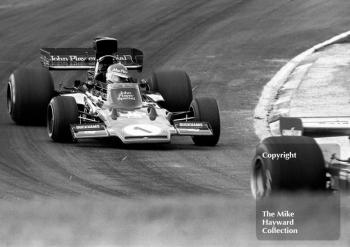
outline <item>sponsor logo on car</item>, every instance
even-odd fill
[[[132,56],[130,55],[117,55],[115,56],[117,61],[131,61],[132,63],[133,59],[132,61]]]
[[[129,73],[125,70],[117,68],[113,68],[111,72],[116,73],[118,73],[126,75]]]
[[[175,128],[181,129],[183,130],[187,129],[188,130],[190,129],[194,131],[205,130],[209,129],[208,123],[204,122],[180,122],[175,124]]]
[[[118,95],[117,100],[120,101],[130,100],[134,101],[136,100],[135,96],[132,92],[128,91],[121,91]]]
[[[184,123],[178,123],[178,127],[203,127],[204,125],[204,123],[198,122],[186,122]]]
[[[79,130],[94,129],[104,129],[104,126],[101,124],[88,124],[84,125],[76,125],[72,128],[74,128],[79,131]]]
[[[52,62],[91,62],[95,61],[95,57],[89,56],[91,57],[83,56],[71,55],[67,56],[63,56],[55,55],[56,56],[51,55],[50,57]]]

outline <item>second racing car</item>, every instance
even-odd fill
[[[350,117],[283,117],[281,116],[269,122],[271,136],[264,139],[257,145],[255,155],[252,162],[251,185],[252,194],[257,200],[274,194],[299,191],[326,192],[326,193],[350,188],[350,150],[349,146],[350,124]]]

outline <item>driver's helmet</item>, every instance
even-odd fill
[[[129,82],[129,78],[128,71],[126,67],[120,63],[118,63],[116,64],[110,65],[107,70],[106,77],[106,81],[110,83],[116,83],[120,82],[121,83],[125,82]]]

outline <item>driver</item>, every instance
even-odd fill
[[[106,73],[107,93],[107,99],[104,105],[106,107],[110,107],[112,119],[116,119],[117,115],[117,111],[115,107],[116,105],[112,98],[111,91],[112,89],[120,87],[116,84],[122,83],[126,83],[130,82],[130,79],[127,68],[122,64],[121,63],[117,63],[109,66]]]
[[[126,83],[130,82],[131,78],[129,76],[127,68],[122,64],[120,63],[115,63],[107,67],[105,70],[105,82],[99,81],[97,78],[95,86],[96,85],[97,85],[103,90],[109,91],[108,88],[114,88],[113,84],[116,83]],[[93,90],[88,90],[91,94],[90,96],[93,101],[100,107],[104,106],[103,105],[107,107],[108,105],[112,106],[112,100],[107,98],[109,98],[107,93],[106,97],[102,95]]]

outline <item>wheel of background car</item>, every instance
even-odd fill
[[[15,71],[10,75],[7,90],[7,107],[10,115],[14,122],[25,125],[35,124],[45,124],[46,116],[46,110],[51,98],[54,96],[54,87],[53,80],[49,71],[45,69],[21,68]]]
[[[257,146],[255,156],[252,163],[251,184],[251,189],[254,197],[258,199],[274,194],[287,191],[291,192],[300,190],[313,191],[320,191],[326,189],[326,175],[324,158],[320,148],[313,138],[302,136],[273,136],[265,139]],[[290,155],[288,160],[285,156],[281,158],[272,158],[271,154]],[[292,158],[290,154],[296,155]]]
[[[78,123],[79,119],[78,107],[74,98],[69,96],[57,96],[52,99],[47,109],[47,128],[48,134],[54,141],[59,142],[72,142],[73,139],[70,128],[70,124],[74,124]]]
[[[208,122],[213,132],[213,136],[193,136],[192,139],[196,145],[209,146],[213,146],[217,144],[219,140],[220,134],[220,117],[217,102],[214,98],[205,97],[201,98],[197,98],[193,100],[190,106],[190,110],[195,118],[195,120],[199,121]]]
[[[165,101],[162,107],[172,112],[184,111],[188,110],[193,97],[192,92],[191,82],[189,77],[186,72],[180,70],[176,70],[172,71],[162,70],[164,71],[157,71],[153,73],[152,80],[149,81],[150,90],[161,94]]]

